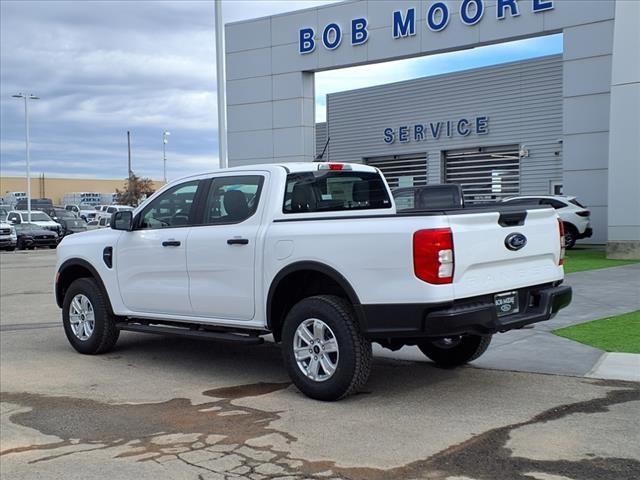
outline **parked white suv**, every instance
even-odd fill
[[[53,220],[44,212],[37,210],[31,210],[31,221],[30,223],[41,227],[44,229],[54,231],[61,237],[63,229],[61,225]],[[29,223],[28,217],[29,219],[28,211],[24,210],[15,210],[8,212],[7,221],[12,224],[16,224]]]
[[[0,222],[0,249],[8,251],[13,251],[16,249],[17,241],[17,236],[15,228],[11,225],[7,223]]]
[[[372,341],[392,350],[413,344],[438,365],[452,367],[472,361],[485,352],[493,334],[547,320],[571,302],[571,288],[563,284],[561,224],[554,210],[537,206],[501,205],[398,213],[388,186],[379,170],[362,164],[292,163],[237,167],[185,178],[164,186],[134,211],[114,212],[110,228],[65,237],[59,245],[55,291],[57,303],[62,310],[64,331],[71,345],[81,353],[94,354],[112,350],[122,330],[255,344],[271,333],[282,346],[285,366],[297,388],[314,399],[335,400],[357,391],[367,380],[372,362]]]
[[[526,204],[545,205],[554,208],[563,223],[565,239],[565,247],[570,248],[574,247],[577,240],[591,237],[593,233],[590,221],[590,211],[577,200],[575,196],[540,195],[538,196],[525,196],[509,197],[502,201],[512,204]]]

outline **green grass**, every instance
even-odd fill
[[[607,259],[604,251],[588,249],[580,249],[579,247],[566,251],[564,267],[566,273],[573,273],[588,270],[599,269],[631,264],[636,263],[640,263],[638,260],[615,260]]]
[[[609,352],[636,353],[640,353],[640,310],[619,316],[606,318],[555,330],[553,333],[559,336],[579,342]]]

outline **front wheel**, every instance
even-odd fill
[[[79,278],[71,284],[65,294],[63,305],[63,324],[66,337],[74,348],[79,352],[85,354],[96,354],[108,352],[114,347],[118,339],[119,334],[114,317],[108,310],[106,298],[94,280],[90,278]]]
[[[358,391],[366,382],[370,372],[372,360],[372,346],[359,330],[352,306],[345,300],[337,296],[320,295],[303,299],[294,306],[287,315],[283,326],[282,337],[284,363],[293,382],[301,392],[311,398],[327,401],[335,401]]]
[[[449,368],[459,366],[472,361],[480,357],[487,349],[491,341],[492,336],[466,335],[462,335],[432,340],[426,340],[418,344],[418,348],[430,359],[439,366]]]

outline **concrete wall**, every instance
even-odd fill
[[[611,258],[640,258],[640,22],[640,2],[618,2],[616,6],[616,22],[614,30],[613,59],[613,67],[611,85],[608,190],[609,237],[608,254]]]
[[[41,177],[34,175],[31,180],[32,198],[50,198],[54,204],[60,204],[65,193],[82,192],[95,192],[108,194],[115,192],[116,188],[122,190],[125,188],[125,179],[92,179],[70,178],[53,178],[45,177],[43,182]],[[26,191],[26,177],[0,177],[0,197],[4,197],[7,192],[18,191]],[[165,182],[159,181],[154,181],[153,184],[156,190],[163,186]]]

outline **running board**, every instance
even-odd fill
[[[233,333],[217,332],[202,330],[195,330],[184,328],[155,325],[147,325],[124,322],[120,322],[115,325],[119,330],[143,333],[148,333],[173,336],[178,336],[186,338],[210,340],[256,345],[264,342],[264,338],[253,335],[245,335]]]

